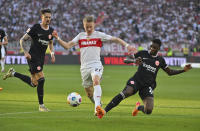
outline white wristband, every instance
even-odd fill
[[[60,40],[60,37],[57,37],[57,40]]]
[[[54,55],[54,52],[51,52],[51,56]]]
[[[127,48],[129,45],[130,44],[126,44],[125,47]]]

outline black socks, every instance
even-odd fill
[[[38,96],[39,104],[43,104],[44,90],[43,86],[44,86],[45,79],[44,78],[40,78],[38,81],[37,92]]]
[[[111,102],[105,107],[105,111],[108,112],[109,111],[120,103],[123,99],[123,97],[121,93],[119,94],[113,98]]]
[[[31,79],[29,76],[24,75],[17,72],[15,72],[14,75],[14,77],[16,77],[20,79],[32,87],[36,87],[34,86],[36,85],[32,84]]]

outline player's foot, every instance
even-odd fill
[[[50,110],[43,105],[39,105],[39,111],[42,112],[49,112]]]
[[[101,106],[97,106],[96,109],[96,113],[97,111],[96,116],[100,119],[105,115],[105,111],[104,108],[103,110]]]
[[[136,116],[138,113],[139,112],[138,107],[140,106],[140,102],[137,102],[135,107],[132,113],[132,116]]]
[[[7,73],[3,76],[3,80],[7,80],[6,79],[13,76],[12,74],[16,71],[12,68],[10,68]]]
[[[5,72],[5,69],[2,69],[1,71],[2,73]]]

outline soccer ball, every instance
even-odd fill
[[[76,107],[81,104],[82,99],[79,93],[73,92],[69,94],[67,98],[67,103],[74,107]]]

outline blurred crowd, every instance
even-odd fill
[[[129,43],[145,43],[154,38],[160,38],[166,47],[174,48],[182,46],[185,46],[189,48],[198,47],[200,43],[200,4],[199,0],[98,0],[100,1],[94,0],[0,0],[0,28],[3,28],[8,34],[9,41],[18,41],[29,27],[40,21],[40,16],[39,12],[42,7],[47,7],[53,10],[53,18],[51,24],[59,33],[63,40],[69,41],[80,32],[83,31],[82,20],[85,15],[93,15],[97,20],[98,26],[97,24],[96,30],[102,31],[113,36],[119,37]]]

